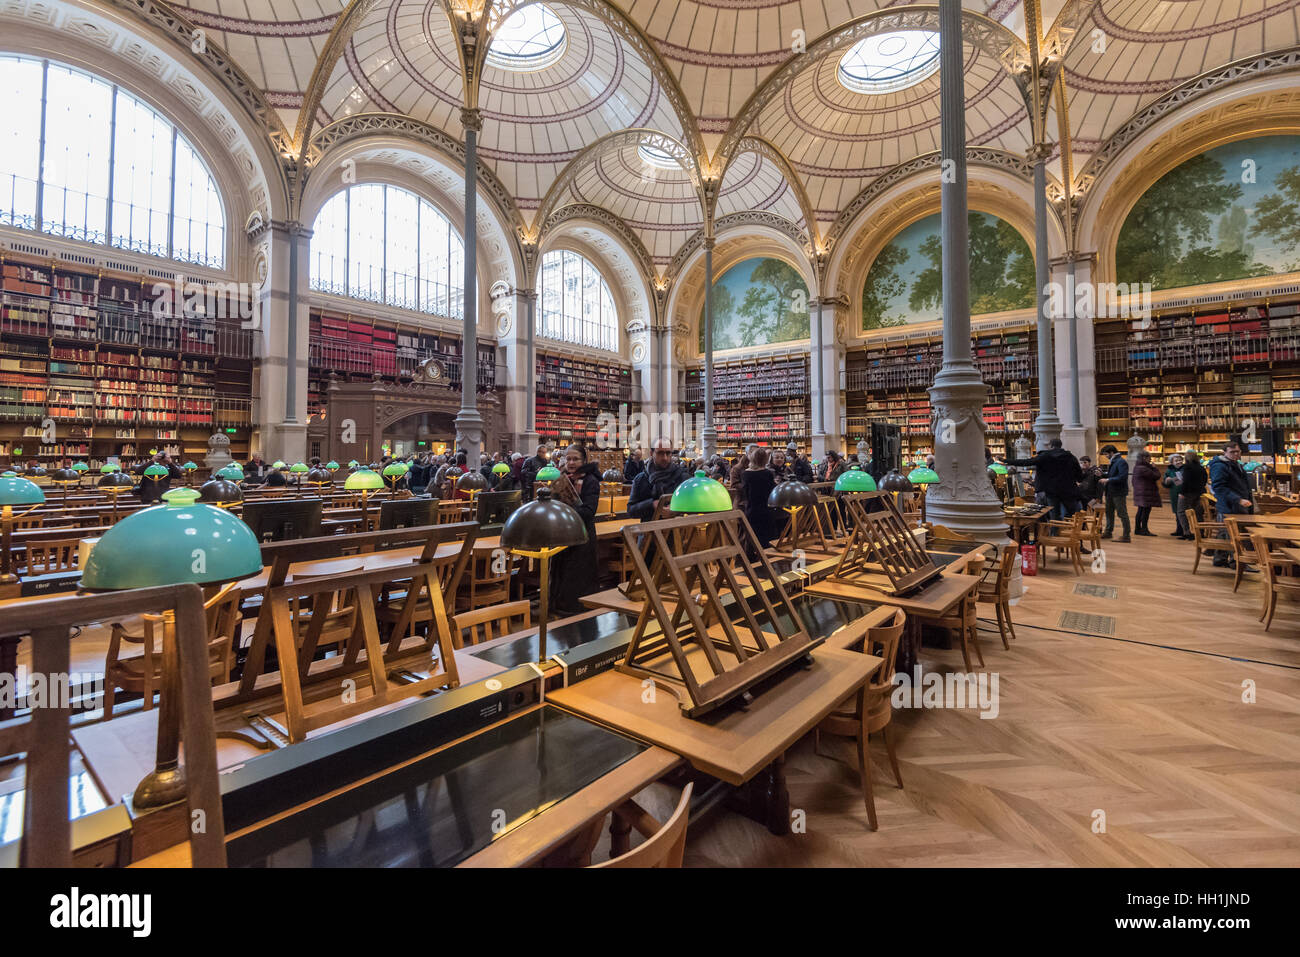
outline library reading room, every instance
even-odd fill
[[[1270,869],[1300,863],[1300,0],[3,0],[0,25],[0,863],[17,868],[254,868],[779,868]],[[88,884],[50,916],[86,927]]]

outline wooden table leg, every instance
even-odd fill
[[[15,636],[0,638],[0,675],[8,676],[14,687],[16,698],[17,664],[18,649],[22,638]],[[14,709],[6,706],[0,706],[0,722],[12,719],[14,715]]]
[[[777,836],[784,836],[791,833],[789,797],[784,771],[784,756],[781,756],[740,787],[728,799],[726,806],[767,827],[769,832]]]

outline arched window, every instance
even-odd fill
[[[112,83],[75,68],[47,60],[5,54],[0,57],[0,94],[6,106],[0,113],[0,224],[217,268],[225,266],[225,228],[223,204],[211,174],[196,151],[175,126],[141,100]]]
[[[312,289],[452,318],[462,318],[464,306],[463,275],[463,241],[447,218],[435,206],[408,190],[384,184],[369,183],[350,186],[329,199],[321,209],[313,226],[310,285]]]
[[[543,258],[541,273],[541,336],[614,352],[619,351],[619,323],[614,301],[607,284],[597,267],[577,253],[567,250],[548,252]]]

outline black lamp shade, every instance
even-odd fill
[[[602,481],[609,483],[622,483],[624,479],[623,473],[619,470],[614,468],[610,468],[603,473],[602,477]]]
[[[768,500],[769,508],[790,509],[811,506],[817,504],[817,494],[808,486],[799,480],[790,480],[778,484],[771,493]]]
[[[79,473],[70,468],[62,468],[56,470],[50,475],[51,481],[57,484],[76,484],[80,482],[80,477]]]
[[[212,479],[203,485],[199,491],[199,499],[202,503],[217,505],[225,505],[242,501],[242,492],[238,484],[222,479]]]
[[[507,519],[502,528],[500,542],[504,548],[523,551],[536,551],[584,544],[588,539],[586,527],[579,513],[569,505],[552,499],[549,489],[542,487],[537,490],[537,499],[515,510]]]
[[[27,469],[24,474],[29,477],[41,477],[46,476],[47,472],[44,468],[38,465],[36,465]]]
[[[892,469],[882,478],[880,486],[881,490],[885,491],[903,493],[910,493],[914,491],[913,483],[897,469]]]
[[[103,488],[115,487],[122,488],[131,487],[135,484],[131,476],[123,472],[115,472],[102,475],[98,481],[97,486]]]
[[[306,474],[306,480],[308,483],[321,485],[326,484],[331,484],[333,480],[331,473],[327,469],[321,468],[313,468]]]
[[[468,492],[481,492],[489,489],[489,481],[477,470],[472,469],[467,471],[456,480],[456,490]]]

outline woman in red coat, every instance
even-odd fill
[[[1153,536],[1148,527],[1149,517],[1154,508],[1159,508],[1161,504],[1160,487],[1161,474],[1153,464],[1150,453],[1144,450],[1138,453],[1132,471],[1133,502],[1137,509],[1134,535]]]

